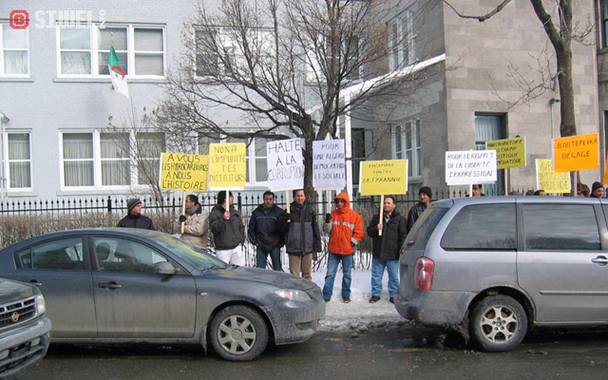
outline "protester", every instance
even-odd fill
[[[577,183],[577,197],[589,197],[590,195],[590,191],[589,187],[585,184],[581,183]]]
[[[547,194],[544,190],[540,189],[538,190],[537,190],[532,194],[535,196],[547,196]]]
[[[303,189],[293,191],[294,202],[290,206],[290,213],[287,214],[286,222],[283,227],[285,234],[285,244],[289,259],[290,274],[298,276],[301,274],[304,279],[312,280],[312,266],[313,252],[319,252],[322,250],[319,230],[316,213],[313,208],[306,204],[306,196]]]
[[[482,184],[475,184],[473,185],[472,186],[472,196],[475,197],[485,196],[485,194],[483,194],[483,191]]]
[[[323,227],[324,231],[330,235],[328,246],[328,266],[323,289],[323,297],[327,303],[330,301],[333,291],[334,282],[339,263],[341,262],[343,270],[342,289],[342,298],[345,303],[350,303],[351,283],[351,274],[353,263],[353,247],[361,241],[364,236],[363,223],[361,216],[356,212],[350,208],[350,201],[347,193],[342,192],[335,199],[336,209],[330,214],[326,214]]]
[[[422,186],[419,191],[419,196],[420,202],[413,206],[410,210],[408,215],[407,224],[407,231],[411,230],[411,229],[415,222],[424,211],[431,202],[432,200],[432,189],[428,186]]]
[[[186,215],[180,215],[179,220],[181,232],[181,223],[185,223],[184,232],[181,236],[181,239],[190,244],[206,252],[208,247],[208,213],[202,209],[197,196],[193,194],[188,194],[185,200],[186,208]]]
[[[592,184],[591,194],[590,197],[595,198],[604,198],[605,191],[604,187],[602,183],[597,181]]]
[[[279,227],[284,225],[286,220],[286,215],[284,211],[275,204],[275,194],[270,191],[266,191],[263,195],[264,203],[258,206],[254,211],[251,217],[248,227],[248,237],[252,244],[257,247],[256,258],[256,266],[259,268],[266,268],[268,255],[270,254],[273,270],[278,271],[282,271],[280,256],[281,247],[284,245],[283,233]]]
[[[217,257],[227,263],[241,266],[245,266],[245,259],[242,247],[245,241],[245,228],[239,211],[234,208],[233,203],[233,194],[230,192],[228,199],[226,199],[226,191],[219,191],[217,198],[217,203],[213,208],[209,217],[209,226],[213,234]]]
[[[134,228],[153,230],[155,230],[153,223],[151,219],[141,214],[142,208],[142,203],[140,199],[136,198],[132,198],[127,201],[127,215],[119,221],[117,227]]]
[[[375,214],[372,218],[367,230],[367,234],[373,239],[373,251],[371,281],[371,294],[370,303],[374,303],[380,300],[380,296],[382,289],[382,278],[386,267],[389,279],[388,285],[389,297],[389,302],[394,303],[394,296],[398,289],[399,283],[399,264],[400,250],[406,238],[408,232],[406,219],[401,215],[396,208],[395,198],[389,195],[385,197],[383,207],[383,223],[380,223],[380,214]],[[379,231],[382,231],[382,236],[379,236]]]

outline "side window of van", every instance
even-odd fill
[[[553,204],[523,204],[524,232],[526,249],[541,250],[566,251],[597,250],[601,249],[599,229],[593,205]]]
[[[516,219],[516,208],[514,203],[508,204],[488,204],[472,205],[464,207],[455,215],[443,236],[441,243],[442,247],[447,250],[515,250],[517,246]]]

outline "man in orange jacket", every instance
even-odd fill
[[[343,271],[342,288],[342,297],[345,303],[350,303],[350,294],[351,274],[353,263],[353,247],[363,239],[364,235],[364,230],[361,216],[356,212],[350,208],[350,201],[347,193],[342,192],[335,199],[336,209],[330,214],[326,214],[323,230],[330,235],[328,246],[329,253],[327,274],[325,278],[325,284],[323,288],[323,296],[326,302],[330,300],[332,295],[335,277],[339,263],[342,262]]]

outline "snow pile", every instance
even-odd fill
[[[393,304],[389,302],[389,296],[387,288],[388,275],[385,271],[383,278],[383,287],[381,295],[381,300],[375,303],[368,303],[371,296],[371,271],[352,270],[351,295],[351,302],[347,304],[343,302],[341,294],[342,274],[340,266],[335,279],[333,294],[330,302],[326,304],[327,308],[325,317],[320,322],[319,331],[342,332],[360,332],[378,328],[387,329],[399,328],[410,323],[396,311]],[[319,287],[323,288],[326,271],[313,272],[313,280]]]

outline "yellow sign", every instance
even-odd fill
[[[553,150],[554,170],[557,172],[567,172],[591,169],[595,169],[599,167],[599,138],[598,134],[585,135],[557,138],[553,140]]]
[[[526,167],[526,156],[525,137],[520,137],[518,138],[489,141],[488,140],[486,149],[492,149],[497,151],[497,169],[504,169],[518,167]]]
[[[407,190],[407,160],[385,160],[383,161],[373,161],[361,162],[360,179],[360,193],[362,196],[381,195],[390,195],[405,194]]]
[[[239,190],[244,189],[246,182],[246,147],[244,143],[227,143],[223,144],[210,144],[209,149],[209,187],[213,190]]]
[[[547,193],[570,193],[571,189],[570,180],[570,172],[560,172],[558,173],[553,170],[553,163],[551,159],[536,159],[537,189],[543,190]]]
[[[205,192],[207,188],[208,156],[203,155],[168,153],[161,153],[161,167],[159,183],[161,189],[186,191]]]

